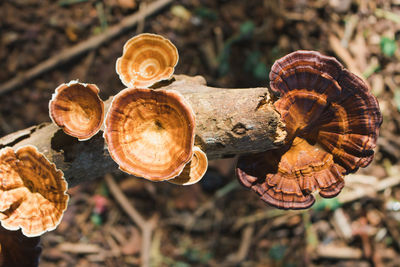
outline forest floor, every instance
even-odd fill
[[[69,206],[59,227],[54,231],[41,236],[43,250],[40,266],[136,266],[140,264],[141,226],[134,223],[124,210],[117,195],[127,197],[125,204],[135,208],[148,222],[154,224],[149,253],[152,266],[386,266],[400,266],[400,104],[400,0],[320,0],[314,1],[276,0],[220,1],[204,0],[178,0],[140,21],[138,25],[89,52],[56,67],[0,96],[0,136],[37,124],[50,121],[48,114],[48,103],[54,90],[59,84],[77,79],[98,85],[104,100],[124,88],[115,71],[115,61],[121,55],[124,42],[138,33],[149,32],[160,34],[170,39],[178,48],[181,57],[175,73],[204,76],[209,85],[228,88],[269,86],[268,73],[274,61],[290,52],[301,49],[314,50],[336,57],[349,69],[367,80],[379,102],[384,119],[374,160],[370,166],[346,177],[346,186],[338,198],[318,199],[311,209],[304,211],[282,211],[270,207],[260,200],[257,195],[241,187],[233,175],[235,159],[213,160],[205,177],[198,185],[179,187],[166,183],[153,183],[118,173],[70,189]],[[0,6],[0,86],[49,58],[96,35],[100,35],[129,15],[141,12],[153,1],[115,0],[2,0]],[[108,189],[114,180],[120,190],[115,192]]]

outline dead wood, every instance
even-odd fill
[[[238,154],[262,152],[281,145],[285,137],[284,125],[279,120],[280,116],[273,107],[271,99],[267,88],[229,89],[207,87],[203,78],[199,76],[193,77],[178,75],[172,83],[168,85],[160,86],[159,89],[177,90],[183,94],[194,110],[196,118],[196,134],[195,143],[200,146],[210,159],[228,157]],[[64,134],[62,130],[53,124],[45,123],[10,134],[0,139],[0,148],[10,146],[15,148],[30,144],[34,145],[63,171],[71,187],[81,182],[103,176],[108,173],[117,169],[117,164],[110,158],[102,135],[102,131],[87,141],[81,142],[74,138]],[[105,102],[106,109],[111,104],[111,98]]]

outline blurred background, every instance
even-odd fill
[[[116,172],[107,178],[115,182],[127,201],[122,204],[104,179],[100,178],[70,189],[71,200],[62,222],[56,230],[42,236],[43,251],[40,266],[139,266],[141,244],[144,237],[140,228],[123,209],[123,204],[133,207],[147,220],[154,224],[148,252],[153,266],[400,266],[400,180],[398,160],[400,156],[400,52],[399,48],[400,28],[400,0],[394,0],[263,0],[180,0],[171,2],[160,10],[140,20],[138,24],[119,35],[103,42],[98,47],[51,68],[42,74],[0,95],[0,136],[43,122],[49,122],[48,103],[55,88],[60,84],[74,79],[99,85],[103,100],[124,88],[115,71],[115,61],[121,55],[124,42],[140,32],[157,33],[169,38],[178,48],[181,57],[175,73],[204,76],[210,86],[230,88],[268,86],[268,73],[274,61],[287,53],[300,49],[315,50],[336,57],[350,70],[365,78],[378,98],[384,119],[374,161],[370,166],[346,177],[346,187],[338,197],[333,199],[319,199],[311,209],[304,211],[283,211],[272,208],[262,202],[255,193],[246,190],[237,183],[233,173],[235,159],[225,159],[211,162],[206,176],[199,184],[181,187],[166,183],[152,183]],[[61,54],[68,48],[78,45],[94,36],[102,36],[126,17],[143,12],[155,1],[119,0],[1,0],[0,8],[0,86],[37,66],[43,61]]]

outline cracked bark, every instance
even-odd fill
[[[156,89],[176,90],[183,94],[192,106],[196,116],[196,133],[195,144],[200,146],[207,154],[209,159],[228,157],[238,154],[253,153],[261,152],[275,148],[282,144],[286,134],[283,125],[279,120],[280,116],[273,107],[271,99],[267,88],[229,89],[207,87],[204,78],[199,76],[193,77],[182,75],[176,75],[173,82],[169,84],[160,83]],[[85,181],[102,176],[109,172],[115,171],[118,167],[109,155],[101,131],[89,140],[81,142],[75,138],[64,134],[62,130],[53,124],[44,123],[8,135],[0,139],[0,148],[8,146],[15,148],[30,144],[35,146],[51,161],[55,163],[57,167],[63,171],[70,187]],[[106,111],[111,103],[111,98],[105,102]]]

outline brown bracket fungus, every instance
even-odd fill
[[[208,163],[207,156],[199,147],[195,146],[193,149],[193,155],[191,160],[184,168],[180,175],[168,181],[168,182],[179,185],[190,185],[194,184],[198,182],[202,179],[206,172],[208,167]]]
[[[128,87],[149,87],[159,81],[169,79],[172,75],[179,58],[177,49],[169,40],[159,35],[153,34],[145,33],[135,36],[126,42],[123,49],[123,55],[116,61],[116,70],[123,84]]]
[[[240,156],[236,171],[240,182],[246,187],[250,188],[259,194],[264,201],[278,208],[289,209],[302,209],[310,207],[316,201],[311,193],[317,189],[322,197],[333,197],[339,194],[344,185],[343,175],[356,171],[359,167],[366,167],[372,160],[382,118],[377,100],[370,92],[368,86],[358,77],[347,70],[333,57],[324,56],[317,52],[309,51],[299,51],[290,54],[276,61],[271,70],[270,77],[271,90],[275,93],[280,94],[280,99],[274,103],[275,108],[281,113],[281,119],[286,125],[287,134],[286,143],[282,148],[254,155]]]
[[[66,134],[76,137],[80,140],[87,140],[96,134],[101,128],[104,118],[104,105],[98,94],[99,94],[99,88],[94,84],[90,84],[80,83],[76,81],[72,81],[67,84],[62,84],[58,87],[57,87],[49,104],[49,109],[50,117],[54,123],[63,129]]]
[[[161,181],[170,179],[180,174],[185,165],[190,161],[193,153],[195,120],[193,110],[180,93],[173,91],[131,88],[123,90],[114,97],[109,111],[106,118],[104,135],[110,155],[118,164],[120,169],[128,173],[154,181]]]
[[[9,147],[5,148],[0,151],[0,218],[1,224],[5,229],[12,230],[17,230],[21,228],[23,234],[28,237],[38,236],[47,231],[54,230],[60,222],[68,203],[67,184],[61,171],[56,169],[55,165],[49,162],[44,155],[37,151],[36,147],[30,146],[25,146],[20,148],[15,152]]]
[[[0,266],[5,267],[34,267],[39,266],[39,261],[40,255],[42,250],[39,244],[40,242],[40,237],[27,237],[22,234],[20,230],[16,231],[11,231],[4,228],[0,226]]]

